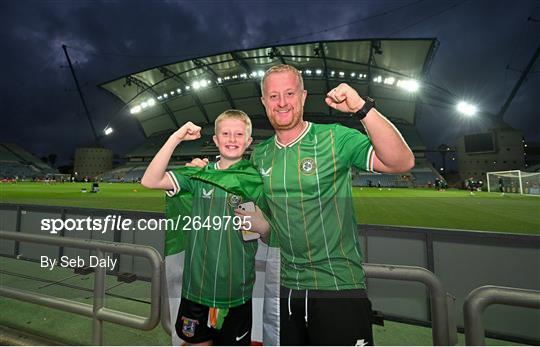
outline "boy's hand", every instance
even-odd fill
[[[255,204],[255,211],[251,212],[238,208],[234,210],[236,216],[243,218],[246,223],[249,221],[250,226],[243,226],[253,232],[259,233],[266,244],[267,240],[268,234],[270,230],[270,226],[268,222],[264,216],[260,208]]]
[[[182,141],[189,141],[199,139],[201,136],[201,127],[198,126],[191,122],[187,122],[175,132],[170,136],[179,142]]]
[[[204,159],[199,158],[195,158],[190,162],[185,164],[186,167],[198,167],[202,168],[206,166],[209,162],[208,158],[202,158]]]

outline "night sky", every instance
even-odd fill
[[[101,131],[123,105],[118,100],[97,88],[99,84],[133,72],[176,61],[223,52],[276,44],[290,44],[310,41],[379,38],[436,38],[441,42],[431,67],[429,81],[475,102],[486,112],[497,113],[508,96],[540,43],[540,1],[531,0],[495,1],[399,1],[391,0],[369,1],[218,1],[0,1],[0,16],[2,79],[0,96],[2,117],[0,142],[16,142],[39,157],[53,153],[59,154],[58,164],[68,164],[76,147],[92,144],[93,137],[61,46],[66,43],[97,131]],[[540,64],[538,60],[503,118],[506,122],[523,133],[528,142],[540,142],[539,100],[540,92]],[[417,121],[417,127],[428,148],[436,148],[441,142],[452,145],[459,134],[481,130],[479,123],[463,119],[453,109],[425,106]],[[102,143],[122,155],[144,140],[133,119],[126,115],[115,121],[115,127],[122,129]]]

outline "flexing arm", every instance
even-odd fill
[[[173,185],[169,178],[167,177],[165,172],[167,168],[170,159],[176,147],[183,141],[188,141],[197,139],[201,137],[200,130],[202,128],[190,122],[188,122],[171,135],[153,159],[147,168],[141,181],[141,183],[144,187],[152,189],[159,189],[170,190],[174,189]]]
[[[362,122],[371,140],[374,150],[373,169],[378,172],[396,173],[409,171],[414,165],[414,155],[395,126],[373,107],[362,121]],[[365,102],[352,87],[343,83],[328,93],[325,101],[331,107],[342,112],[349,113],[355,113],[362,108]]]

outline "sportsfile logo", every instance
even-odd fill
[[[41,220],[41,230],[50,232],[50,234],[58,234],[58,232],[63,230],[70,231],[85,231],[83,230],[99,231],[103,234],[110,230],[129,230],[133,223],[131,219],[122,218],[122,216],[108,215],[103,219],[92,219],[91,217],[74,219],[69,218],[64,220],[63,219],[55,218],[48,219],[46,218]]]
[[[104,218],[93,218],[89,217],[76,219],[41,219],[41,230],[53,234],[57,234],[62,231],[95,231],[103,233],[116,230],[123,231],[149,231],[182,230],[188,231],[193,230],[226,230],[230,227],[236,230],[243,228],[247,230],[251,229],[251,225],[250,216],[208,216],[204,217],[184,215],[179,215],[174,219],[142,219],[134,220],[122,217],[121,215],[108,215]],[[209,193],[213,193],[212,189]]]

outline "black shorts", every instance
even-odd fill
[[[189,343],[200,343],[212,340],[214,345],[241,345],[245,346],[250,345],[251,341],[252,315],[252,301],[250,300],[243,304],[229,309],[229,311],[223,322],[221,329],[215,329],[207,326],[209,311],[209,307],[192,301],[182,297],[175,326],[175,330],[180,338]]]
[[[372,314],[370,301],[367,297],[366,290],[359,289],[335,291],[317,290],[291,290],[281,286],[280,293],[280,345],[373,345],[372,325],[371,320]]]

